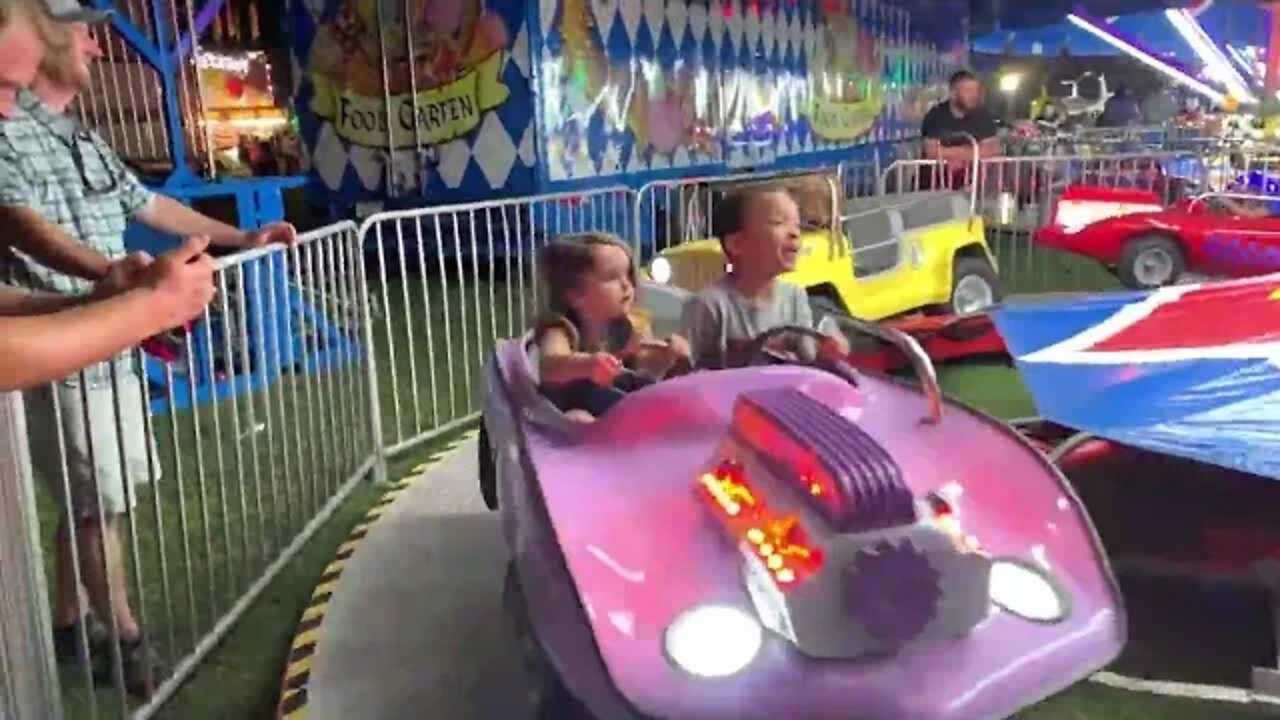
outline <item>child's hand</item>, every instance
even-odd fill
[[[673,354],[676,361],[682,360],[691,361],[692,357],[692,352],[690,344],[686,339],[679,335],[673,335],[668,338],[667,343],[669,350]]]
[[[641,360],[647,370],[659,377],[667,375],[672,369],[681,364],[687,365],[691,363],[692,351],[687,341],[678,335],[672,335],[665,341],[647,341],[642,343],[640,348],[643,353]]]
[[[827,335],[822,340],[819,347],[819,354],[821,358],[829,362],[846,361],[850,353],[850,347],[847,340],[843,336],[833,335]]]
[[[794,335],[787,333],[781,333],[773,336],[766,341],[763,349],[780,354],[794,355],[793,346],[796,340]]]
[[[611,386],[622,370],[622,362],[614,355],[602,352],[586,355],[584,359],[586,364],[587,376],[592,383],[601,386]]]

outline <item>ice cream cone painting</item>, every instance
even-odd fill
[[[665,65],[651,56],[613,56],[604,46],[605,39],[600,36],[600,18],[618,12],[618,5],[598,0],[559,0],[557,19],[562,70],[556,77],[556,94],[564,99],[565,106],[548,113],[556,120],[547,132],[562,139],[567,148],[575,145],[570,139],[583,133],[593,113],[604,113],[604,133],[630,134],[634,153],[670,155],[681,147],[710,154],[716,150],[712,74],[686,57]]]
[[[308,59],[308,75],[314,85],[313,112],[332,123],[339,136],[356,145],[394,149],[435,145],[467,134],[478,126],[484,114],[506,101],[510,93],[500,77],[511,40],[504,19],[484,8],[484,0],[337,0],[318,28]]]
[[[881,56],[878,42],[874,35],[860,28],[850,11],[852,3],[844,2],[822,2],[822,24],[810,63],[810,102],[806,114],[814,133],[823,139],[844,141],[856,139],[869,131],[885,108],[885,100],[881,77]]]

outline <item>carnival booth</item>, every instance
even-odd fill
[[[314,192],[327,203],[359,212],[623,186],[634,189],[667,179],[831,166],[915,134],[925,110],[942,95],[947,75],[965,62],[965,35],[959,24],[927,27],[900,5],[874,0],[540,0],[464,0],[460,4],[426,0],[380,4],[371,0],[295,0],[289,9],[293,48],[301,72],[296,104],[303,142],[311,157]],[[642,193],[638,207],[599,208],[617,219],[616,230],[643,245],[653,245],[663,219],[679,211],[679,201]],[[532,216],[502,219],[527,226],[538,237],[567,226],[553,204],[542,204]],[[956,17],[965,14],[965,3],[947,2]],[[433,252],[450,244],[426,239]]]
[[[282,45],[283,16],[276,5],[248,0],[96,0],[95,5],[114,11],[109,25],[98,37],[104,55],[94,66],[94,81],[76,104],[82,122],[102,133],[118,154],[154,189],[246,230],[284,218],[287,193],[308,183],[289,102],[289,56],[270,49]],[[145,359],[151,408],[157,412],[183,408],[224,395],[264,386],[285,372],[310,371],[353,357],[359,346],[316,302],[312,279],[286,271],[280,256],[238,263],[219,274],[219,296],[204,321],[193,324],[188,336],[169,343],[152,343]],[[125,238],[129,249],[158,253],[177,245],[178,239],[135,225]],[[291,212],[290,219],[307,225]]]

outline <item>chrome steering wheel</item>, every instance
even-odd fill
[[[914,338],[898,330],[851,317],[828,316],[829,320],[823,320],[835,323],[841,330],[848,329],[877,338],[895,347],[908,358],[925,397],[926,413],[921,422],[932,424],[940,422],[942,412],[941,391],[934,366],[928,355]],[[756,336],[748,347],[746,356],[753,363],[759,358],[779,359],[797,364],[833,370],[847,381],[855,382],[857,376],[853,368],[844,361],[836,363],[834,368],[828,368],[820,361],[807,362],[795,357],[788,358],[780,356],[766,348],[769,341],[783,334],[795,334],[821,342],[828,337],[825,332],[802,326],[785,325],[768,329]]]

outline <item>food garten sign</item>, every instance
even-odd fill
[[[479,125],[484,113],[497,107],[508,99],[510,92],[499,77],[504,62],[504,52],[498,50],[454,81],[416,93],[370,96],[353,89],[341,88],[322,75],[312,75],[315,91],[311,109],[320,117],[330,121],[339,137],[356,145],[399,149],[440,144],[467,134]]]

